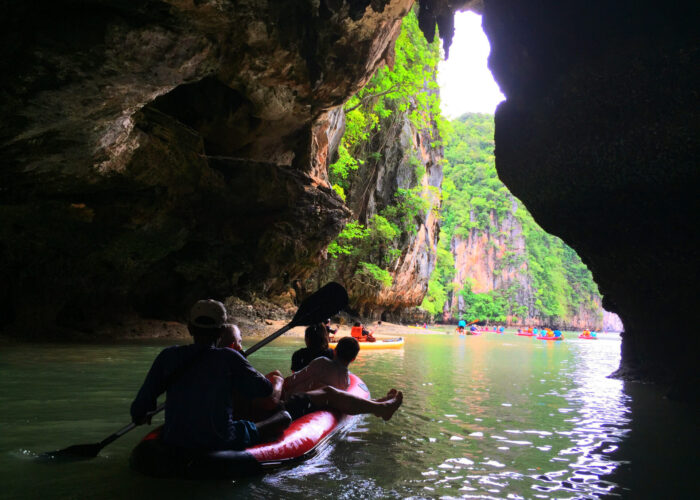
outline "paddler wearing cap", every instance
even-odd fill
[[[197,301],[190,311],[188,329],[193,338],[193,344],[167,347],[156,357],[131,407],[132,420],[139,425],[148,421],[147,413],[155,409],[158,396],[167,391],[165,421],[161,438],[165,444],[188,449],[209,450],[240,450],[268,440],[276,435],[289,425],[291,418],[287,412],[278,412],[262,421],[235,420],[232,396],[234,389],[248,398],[275,397],[275,392],[281,390],[283,379],[277,375],[271,375],[270,380],[251,366],[244,356],[235,350],[227,348],[218,348],[217,343],[224,334],[231,331],[224,305],[219,301],[209,299]]]

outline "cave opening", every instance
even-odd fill
[[[480,319],[520,326],[532,325],[565,330],[622,331],[622,323],[616,315],[603,310],[601,295],[590,271],[576,252],[557,237],[544,231],[529,213],[527,208],[500,179],[496,166],[494,135],[496,109],[505,99],[488,66],[490,43],[482,27],[482,16],[473,11],[455,12],[454,31],[448,56],[440,61],[437,74],[442,114],[449,122],[443,137],[445,156],[442,188],[444,195],[441,210],[443,222],[440,232],[444,253],[438,252],[436,273],[443,273],[445,252],[449,251],[454,262],[454,277],[451,286],[443,282],[446,297],[443,321]],[[438,294],[428,291],[428,299]]]

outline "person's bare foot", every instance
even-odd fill
[[[375,414],[377,416],[381,418],[386,421],[390,420],[397,409],[401,406],[403,399],[403,393],[400,391],[398,391],[393,398],[387,400],[382,402],[380,407]]]
[[[378,398],[373,401],[378,402],[384,402],[389,400],[395,397],[397,393],[397,390],[392,388],[388,392],[386,396],[379,398]]]

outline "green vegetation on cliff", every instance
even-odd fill
[[[427,171],[415,152],[407,159],[413,171],[407,187],[395,189],[389,200],[379,201],[375,208],[376,213],[363,213],[364,177],[370,176],[385,159],[383,155],[388,146],[387,142],[399,134],[407,118],[416,130],[428,132],[432,147],[439,145],[440,129],[443,123],[440,113],[440,105],[436,74],[440,53],[438,39],[430,45],[420,31],[416,14],[412,12],[403,19],[402,29],[395,46],[394,66],[381,68],[364,88],[345,104],[345,132],[338,149],[338,159],[329,166],[329,177],[334,190],[356,211],[356,220],[350,221],[328,248],[328,255],[337,261],[334,266],[338,272],[371,288],[387,287],[392,285],[391,266],[400,256],[406,239],[416,232],[418,224],[431,205],[431,195],[436,198],[439,193],[432,193],[420,184]]]
[[[442,219],[437,267],[430,280],[428,293],[421,306],[435,317],[441,316],[449,298],[458,299],[452,301],[451,314],[502,322],[508,317],[520,319],[535,318],[554,323],[566,323],[583,310],[594,316],[600,312],[600,296],[591,274],[575,252],[558,238],[550,235],[540,228],[529,213],[499,180],[495,167],[494,146],[494,120],[491,114],[467,114],[452,122],[446,138],[445,156],[448,163],[444,166]],[[509,270],[515,278],[500,280],[500,285],[486,292],[476,293],[472,291],[473,283],[468,279],[463,283],[454,283],[454,257],[451,246],[456,239],[465,240],[486,234],[489,245],[501,245],[493,276]],[[504,228],[519,226],[525,248],[518,248],[512,236]]]

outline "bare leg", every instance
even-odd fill
[[[364,399],[353,395],[345,391],[339,390],[329,386],[306,393],[309,398],[314,405],[321,408],[328,408],[336,410],[349,415],[370,414],[389,420],[397,409],[401,406],[403,398],[402,392],[398,391],[390,397],[391,391],[387,394],[389,399],[378,401]]]
[[[284,411],[280,411],[267,418],[264,420],[255,423],[259,433],[261,442],[268,442],[277,438],[282,432],[285,429],[291,424],[292,420],[288,412]]]

